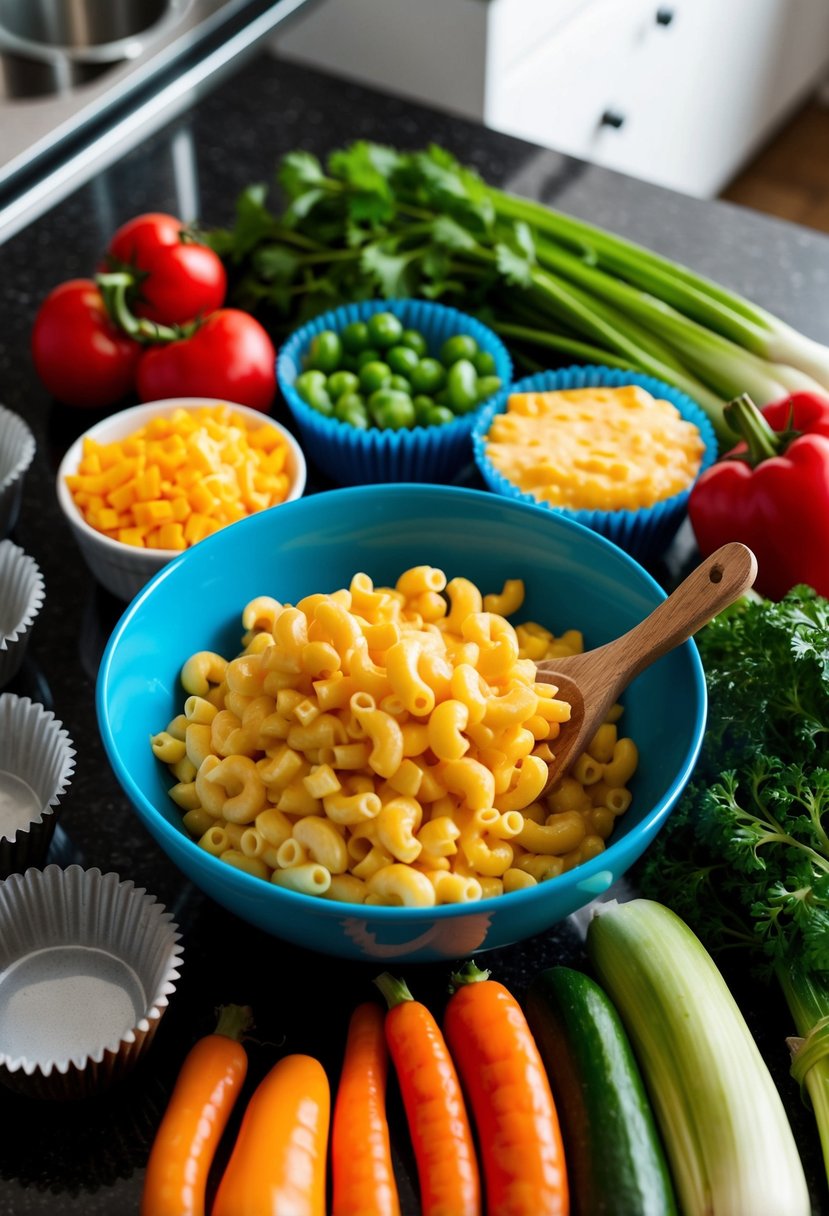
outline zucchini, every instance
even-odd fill
[[[642,1081],[626,1034],[613,1005],[600,987],[586,974],[558,965],[537,975],[530,985],[525,1003],[527,1017],[546,1067],[560,1119],[570,1185],[573,1216],[675,1216],[677,1210],[670,1175]]]

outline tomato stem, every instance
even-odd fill
[[[112,271],[97,274],[96,280],[108,313],[115,325],[134,340],[147,344],[166,344],[188,338],[198,329],[198,322],[182,326],[171,326],[163,325],[145,318],[138,318],[132,312],[127,301],[127,293],[137,282],[136,276],[130,272],[120,271]]]

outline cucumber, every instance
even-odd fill
[[[676,1216],[677,1209],[669,1171],[645,1090],[626,1034],[616,1010],[602,989],[588,975],[559,965],[537,975],[529,987],[525,1003],[527,1017],[547,1070],[561,1124],[573,1216]]]

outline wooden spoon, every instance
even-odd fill
[[[545,792],[562,777],[584,750],[623,690],[646,667],[685,641],[719,612],[733,602],[753,584],[758,569],[754,553],[741,543],[733,542],[723,546],[705,560],[645,619],[618,639],[583,654],[539,661],[537,680],[557,685],[557,696],[571,704],[571,719],[562,725],[560,733],[553,743],[555,756],[548,764],[549,777]]]

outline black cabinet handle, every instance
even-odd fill
[[[614,129],[619,129],[624,125],[625,119],[624,115],[615,110],[606,110],[602,115],[600,121],[600,125],[610,127]]]
[[[675,14],[673,10],[665,7],[662,7],[657,10],[656,17],[657,24],[666,27],[673,23]]]

